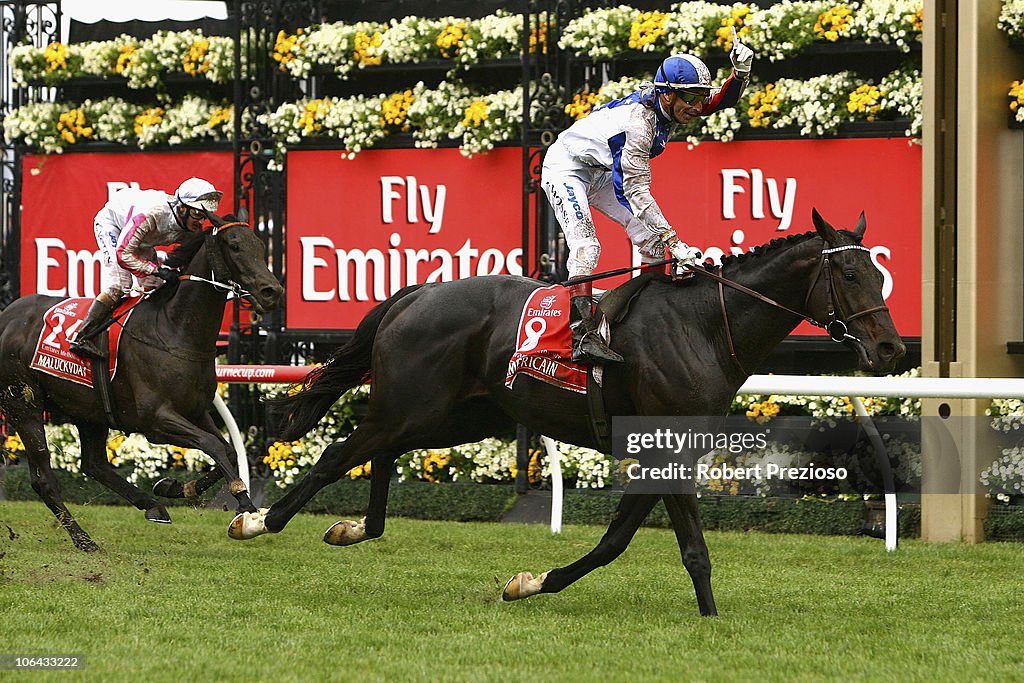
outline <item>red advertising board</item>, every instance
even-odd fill
[[[467,160],[456,150],[380,150],[363,152],[352,161],[328,150],[289,153],[287,323],[290,328],[353,329],[369,309],[407,284],[521,270],[521,157],[518,149],[506,148]],[[743,251],[776,238],[813,229],[809,216],[813,207],[837,227],[854,227],[862,210],[867,217],[866,243],[885,278],[885,296],[902,335],[921,335],[921,149],[905,139],[862,139],[708,142],[692,147],[677,141],[653,162],[654,196],[683,239],[712,257]],[[603,248],[599,269],[606,270],[638,262],[623,229],[598,215],[598,232]],[[816,330],[804,324],[797,334],[817,334]]]
[[[521,151],[517,148],[500,148],[468,160],[455,149],[420,150],[416,149],[365,151],[351,161],[335,150],[291,152],[288,159],[287,292],[287,324],[288,328],[353,329],[371,308],[408,284],[449,280],[478,275],[521,272]]]
[[[233,186],[232,155],[227,152],[202,152],[198,153],[80,153],[61,155],[28,155],[24,157],[21,226],[21,294],[41,293],[56,296],[96,296],[100,287],[100,256],[93,230],[94,218],[113,192],[125,186],[136,185],[144,189],[160,189],[172,194],[180,182],[193,175],[207,179],[229,196],[221,208],[227,211]]]

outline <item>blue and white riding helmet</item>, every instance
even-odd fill
[[[686,90],[693,91],[704,91],[709,95],[712,88],[710,71],[703,61],[694,55],[686,54],[676,54],[665,59],[656,72],[654,82],[656,93]]]

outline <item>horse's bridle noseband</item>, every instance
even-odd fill
[[[862,349],[866,348],[861,339],[849,334],[848,323],[859,318],[875,313],[889,310],[886,305],[877,306],[843,317],[841,307],[837,299],[830,255],[841,251],[858,250],[870,253],[870,249],[857,244],[821,249],[821,263],[816,276],[809,289],[804,304],[806,308],[819,279],[825,274],[827,297],[827,320],[823,323],[806,314],[794,310],[752,289],[707,270],[701,266],[690,266],[689,271],[714,280],[718,283],[720,305],[729,352],[738,368],[746,377],[750,375],[739,360],[735,350],[724,297],[724,287],[727,286],[774,307],[792,314],[817,327],[826,331],[832,341],[839,343],[851,343],[859,345]],[[717,269],[721,273],[721,265]]]

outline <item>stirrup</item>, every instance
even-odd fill
[[[610,348],[601,336],[595,331],[590,331],[585,333],[578,343],[573,346],[572,362],[589,362],[604,363],[613,362],[620,363],[625,360],[622,356]]]
[[[80,342],[77,338],[69,343],[69,348],[72,353],[85,358],[99,360],[106,360],[108,357],[106,350],[101,348],[96,342],[97,336],[92,336]]]

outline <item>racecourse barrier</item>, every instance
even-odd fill
[[[1024,378],[935,378],[913,377],[860,377],[773,375],[751,375],[739,390],[739,394],[774,394],[779,395],[848,397],[858,416],[863,418],[868,435],[878,436],[861,397],[975,399],[1024,398]],[[312,368],[308,366],[281,366],[218,365],[217,381],[240,383],[300,383]],[[551,438],[541,437],[549,458],[552,476],[552,499],[551,528],[554,533],[561,532],[563,491],[558,453]],[[238,457],[240,474],[245,471],[244,481],[248,487],[248,463],[237,425],[218,395],[214,403],[226,424]],[[893,551],[897,545],[897,507],[895,493],[886,493],[885,497],[886,521],[886,550]]]

